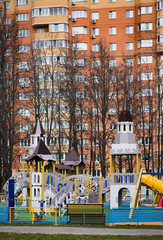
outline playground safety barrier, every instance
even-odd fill
[[[37,223],[52,223],[56,225],[57,225],[57,208],[53,207],[10,207],[9,212],[9,223],[14,223],[16,222],[23,223],[25,222],[34,224]]]

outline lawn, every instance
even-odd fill
[[[109,236],[102,236],[96,235],[98,236],[92,235],[74,235],[68,234],[70,235],[58,234],[54,235],[48,234],[28,234],[10,233],[0,233],[0,239],[17,240],[26,240],[30,239],[41,240],[79,240],[117,240],[129,240],[127,239],[134,240],[153,240],[158,240],[162,239],[162,237],[161,235],[153,236]]]

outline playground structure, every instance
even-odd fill
[[[133,124],[131,116],[128,110],[125,107],[120,116],[118,127],[118,131],[115,137],[115,142],[110,150],[110,174],[104,179],[101,177],[93,177],[85,174],[84,164],[80,162],[79,158],[74,150],[72,150],[65,160],[64,164],[56,164],[56,160],[54,156],[52,156],[46,144],[47,140],[46,135],[42,127],[40,120],[38,119],[30,140],[31,144],[29,150],[29,155],[26,160],[27,164],[27,171],[24,171],[24,160],[22,163],[22,171],[11,177],[4,187],[6,194],[6,199],[10,200],[5,202],[7,207],[14,207],[14,199],[23,193],[23,200],[22,207],[28,207],[34,211],[37,216],[43,213],[46,214],[46,211],[52,211],[48,209],[63,209],[72,204],[80,206],[84,204],[90,207],[93,204],[102,204],[104,194],[110,191],[110,208],[113,209],[122,207],[122,190],[125,189],[129,190],[130,196],[129,203],[131,208],[136,208],[138,205],[141,184],[156,192],[160,199],[159,206],[163,208],[163,203],[161,195],[163,192],[163,182],[154,176],[143,174],[141,167],[141,158],[140,151],[136,142],[135,134],[133,132]],[[116,156],[121,156],[119,155],[136,157],[136,165],[137,163],[136,173],[116,173]],[[133,211],[131,211],[129,217],[131,219],[133,215]],[[59,213],[64,215],[64,211]],[[59,172],[55,172],[57,168]]]

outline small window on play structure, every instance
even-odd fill
[[[38,189],[38,192],[37,196],[40,197],[40,189]]]
[[[32,137],[32,144],[34,144],[34,137]]]
[[[34,183],[36,183],[36,175],[34,175]]]
[[[38,174],[38,183],[40,183],[40,176]]]
[[[34,188],[34,197],[36,197],[36,188]]]
[[[124,131],[126,131],[126,127],[125,123],[123,127]]]
[[[119,132],[121,128],[121,127],[119,124]]]
[[[129,131],[131,131],[131,123],[129,126]]]
[[[37,140],[39,144],[39,137],[37,137]]]

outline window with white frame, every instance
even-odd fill
[[[18,79],[18,84],[22,87],[29,87],[29,77],[22,77]]]
[[[163,43],[163,34],[159,34],[158,36],[157,34],[157,43]]]
[[[20,139],[18,143],[18,146],[21,147],[25,147],[30,146],[30,140],[22,139]]]
[[[97,36],[99,35],[99,28],[92,28],[92,35]]]
[[[133,10],[126,10],[126,18],[133,18]]]
[[[94,52],[98,52],[100,47],[99,44],[92,44],[92,51]]]
[[[99,83],[99,76],[93,76],[93,82],[94,84]]]
[[[4,4],[5,9],[10,9],[10,1],[5,1]]]
[[[28,53],[30,50],[30,46],[28,45],[21,45],[19,46],[18,47],[18,53]]]
[[[134,80],[134,75],[130,74],[128,75],[126,75],[126,81],[129,82],[133,82]]]
[[[20,69],[24,69],[28,71],[29,71],[29,62],[27,61],[21,61],[17,63],[17,68]]]
[[[95,170],[95,175],[96,177],[100,177],[100,170],[96,169]]]
[[[78,66],[82,67],[87,66],[87,59],[74,59],[73,62],[73,66]]]
[[[88,114],[88,108],[86,107],[76,107],[75,110],[75,114],[89,115]]]
[[[100,127],[98,123],[93,123],[92,126],[92,130],[95,131],[99,131],[100,129]]]
[[[109,11],[109,19],[116,19],[116,11]]]
[[[8,62],[5,66],[5,71],[11,71],[11,64],[9,63]]]
[[[138,142],[140,146],[141,145],[147,145],[152,144],[152,137],[143,137],[139,138]]]
[[[138,64],[151,64],[153,60],[152,56],[139,56],[138,59]]]
[[[133,59],[131,57],[130,59],[126,59],[126,66],[133,66]]]
[[[157,93],[159,94],[163,94],[163,84],[159,84],[158,86],[157,84]]]
[[[138,15],[151,14],[152,14],[152,6],[141,6],[143,7],[139,7],[138,10]]]
[[[68,145],[69,143],[68,137],[65,136],[61,137],[56,136],[58,137],[56,137],[52,136],[54,137],[50,137],[50,145],[60,145],[58,144],[63,145]]]
[[[92,3],[95,4],[99,3],[99,0],[92,0]]]
[[[58,39],[54,40],[37,40],[32,42],[33,45],[33,49],[37,49],[48,48],[68,48],[68,40],[62,39]]]
[[[138,80],[153,80],[153,73],[151,72],[141,72],[143,73],[139,73],[138,78]]]
[[[99,139],[94,139],[93,142],[93,146],[99,146]]]
[[[30,124],[18,124],[18,131],[21,132],[29,132],[30,130]]]
[[[37,31],[37,33],[44,33],[44,28],[38,28]]]
[[[153,94],[153,89],[141,89],[138,94],[140,94],[138,95],[144,97],[148,96],[152,96]]]
[[[48,7],[44,8],[33,8],[32,11],[32,17],[37,17],[52,16],[67,16],[68,14],[68,8],[66,7]]]
[[[133,34],[133,26],[126,26],[126,34]]]
[[[109,3],[113,3],[117,1],[115,0],[109,0]]]
[[[133,42],[127,42],[126,45],[126,50],[133,50]]]
[[[88,162],[88,154],[82,154],[84,155],[79,155],[79,159],[82,160],[82,158],[84,162]]]
[[[83,139],[85,138],[81,139],[77,139],[77,145],[80,146],[88,146],[88,139]]]
[[[98,100],[96,99],[100,99],[100,92],[92,92],[92,95],[93,99]]]
[[[72,27],[72,34],[73,36],[77,34],[87,34],[87,27],[81,26],[77,27]]]
[[[114,91],[110,91],[109,94],[109,99],[116,99],[117,95],[118,94]]]
[[[142,121],[138,123],[138,127],[139,129],[143,129],[144,127],[144,129],[148,129],[152,126],[152,122],[146,121]]]
[[[88,130],[88,124],[86,123],[75,123],[74,127],[76,131],[84,131]]]
[[[145,47],[152,47],[153,45],[153,40],[151,39],[141,39],[143,40],[138,40],[138,48]]]
[[[147,23],[142,23],[138,24],[138,31],[148,31],[152,30],[152,23],[150,22],[145,22]]]
[[[159,10],[163,10],[163,1],[159,1],[156,3],[157,7],[157,12]]]
[[[77,75],[73,76],[73,81],[76,82],[83,83],[87,83],[88,81],[87,75]]]
[[[99,115],[100,113],[100,109],[96,107],[92,108],[92,114],[95,115]]]
[[[11,54],[11,49],[9,48],[7,48],[5,54],[5,56],[10,56]]]
[[[11,20],[10,17],[6,17],[5,20],[5,25],[7,25],[11,24]]]
[[[109,66],[110,68],[115,67],[116,67],[116,60],[114,59],[110,60],[109,61]]]
[[[115,75],[111,75],[110,77],[109,75],[109,83],[116,83],[117,80]]]
[[[6,40],[11,40],[11,33],[6,33]]]
[[[116,108],[114,107],[110,107],[109,110],[109,114],[111,115],[115,115],[116,113]]]
[[[111,131],[116,130],[116,123],[112,122],[114,123],[110,123],[109,126],[109,130],[113,130]]]
[[[17,5],[28,5],[29,1],[30,0],[17,0]]]
[[[139,113],[148,113],[152,111],[153,113],[154,110],[151,105],[150,105],[146,104],[148,105],[143,105],[139,107]]]
[[[19,21],[28,21],[29,19],[29,14],[27,13],[20,13],[16,15],[16,20]]]
[[[72,13],[72,18],[87,18],[87,11],[85,10],[73,10]]]
[[[158,77],[163,77],[163,68],[158,68],[157,71]]]
[[[109,27],[109,35],[116,35],[116,27]]]
[[[92,20],[98,20],[99,18],[99,12],[93,12],[92,15]]]
[[[73,43],[73,50],[87,50],[87,43]]]
[[[81,99],[85,99],[86,98],[87,100],[87,92],[83,90],[79,90],[81,91],[77,91],[76,94],[76,98]]]
[[[18,30],[18,37],[29,37],[29,30],[27,29],[20,29],[22,30]]]
[[[18,99],[21,100],[30,100],[30,93],[28,92],[22,92],[24,93],[19,93],[18,95]]]
[[[117,44],[115,43],[110,43],[109,46],[109,50],[112,51],[116,51],[117,49]]]
[[[97,68],[100,67],[100,60],[93,60],[92,62],[92,66],[93,68]]]
[[[24,108],[22,108],[18,110],[18,116],[23,116],[29,118],[30,114],[30,109]]]
[[[58,23],[54,24],[49,24],[49,32],[68,32],[68,24],[64,23]]]

